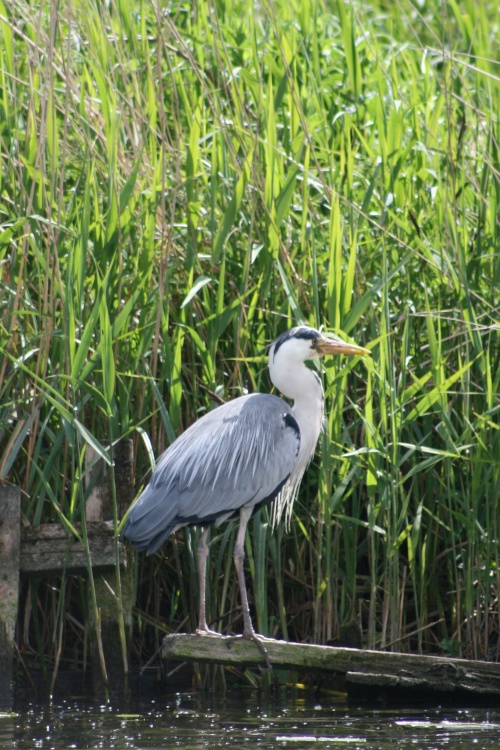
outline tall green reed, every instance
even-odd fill
[[[491,656],[498,636],[497,485],[497,297],[499,88],[495,45],[490,33],[497,11],[493,2],[445,6],[432,2],[425,12],[406,2],[388,9],[384,3],[215,3],[201,1],[190,9],[175,3],[161,14],[151,2],[42,4],[36,9],[20,0],[8,8],[1,4],[1,237],[0,476],[24,487],[26,516],[33,524],[54,519],[71,529],[82,516],[87,496],[81,488],[87,445],[109,461],[113,442],[128,435],[135,439],[138,487],[145,483],[152,459],[206,409],[243,391],[269,390],[261,348],[289,323],[312,322],[372,346],[373,362],[325,363],[326,428],[296,507],[292,529],[270,535],[264,511],[253,522],[248,557],[258,625],[262,632],[316,641],[334,640],[343,624],[359,619],[367,645],[430,649]],[[155,561],[140,562],[141,589],[138,637],[145,652],[165,628],[196,627],[195,530],[181,532]],[[235,531],[223,528],[213,531],[209,613],[222,630],[238,630],[238,598],[229,554]],[[66,595],[61,594],[58,618],[62,642]],[[149,637],[149,622],[158,622],[157,634]]]

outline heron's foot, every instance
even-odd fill
[[[212,636],[214,635],[218,636],[222,635],[218,632],[209,628],[207,624],[206,623],[203,625],[199,625],[196,631],[197,636],[198,635],[205,636]]]
[[[269,655],[267,649],[264,644],[264,637],[257,634],[253,629],[249,630],[244,630],[242,637],[249,640],[253,641],[261,652],[264,658],[266,664],[266,668],[270,671],[272,670],[272,666]]]

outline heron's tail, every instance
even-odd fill
[[[150,555],[157,551],[166,539],[179,528],[183,525],[178,519],[175,505],[167,502],[164,493],[160,493],[150,484],[130,509],[122,533],[123,538],[129,540],[138,551],[145,552]]]

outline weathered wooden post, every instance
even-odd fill
[[[92,634],[91,641],[91,666],[93,690],[98,694],[107,688],[113,691],[126,689],[126,679],[128,675],[128,647],[132,624],[133,586],[133,575],[130,552],[122,549],[121,558],[122,564],[118,570],[109,568],[101,572],[94,571],[93,576],[97,608],[97,612],[90,612]],[[87,523],[113,519],[113,499],[111,470],[114,472],[114,479],[118,518],[122,517],[134,497],[133,468],[133,444],[131,440],[123,440],[113,446],[113,464],[112,470],[101,460],[97,460],[96,454],[88,448],[86,456],[87,468],[87,484],[93,483],[92,489],[86,504],[86,519]],[[117,590],[120,579],[121,593]],[[93,620],[96,614],[99,621]]]
[[[7,710],[12,708],[13,698],[13,661],[15,645],[14,639],[18,608],[19,588],[20,528],[21,495],[19,488],[0,486],[0,710]]]

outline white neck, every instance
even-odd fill
[[[274,505],[273,512],[273,527],[278,523],[284,511],[287,527],[291,519],[293,503],[296,496],[303,475],[315,451],[317,442],[322,428],[324,407],[323,402],[323,390],[319,377],[305,365],[303,360],[284,351],[285,347],[280,347],[276,355],[273,347],[270,352],[269,367],[271,380],[284,396],[294,400],[293,413],[300,429],[300,448],[295,465],[289,478]]]
[[[300,456],[298,463],[303,472],[309,461],[314,453],[322,426],[324,413],[323,392],[321,382],[316,373],[294,357],[287,356],[280,348],[276,356],[271,352],[269,364],[270,377],[273,383],[286,398],[294,399],[293,412],[300,428],[301,438]]]

